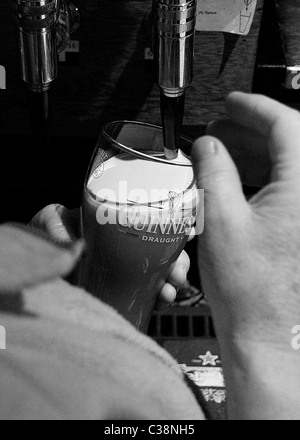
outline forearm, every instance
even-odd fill
[[[273,350],[255,343],[252,347],[248,346],[227,348],[224,352],[223,364],[227,391],[227,411],[229,419],[246,420],[300,420],[300,352],[288,353]]]

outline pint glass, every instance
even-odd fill
[[[121,121],[108,124],[102,131],[86,177],[82,203],[82,234],[87,244],[87,251],[79,272],[79,284],[92,294],[113,307],[139,330],[146,333],[157,297],[169,275],[175,262],[184,248],[195,222],[198,200],[193,171],[188,155],[192,145],[191,141],[185,138],[181,138],[181,148],[178,158],[171,162],[165,159],[162,128],[142,123]]]

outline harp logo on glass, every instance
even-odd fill
[[[0,325],[0,350],[5,350],[6,348],[6,331],[5,327],[4,327]]]
[[[4,67],[0,65],[0,90],[2,89],[6,89],[6,71]]]

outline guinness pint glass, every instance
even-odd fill
[[[85,182],[82,206],[82,232],[87,244],[87,253],[80,269],[79,284],[100,299],[114,308],[142,332],[146,332],[157,297],[168,277],[174,263],[184,248],[195,222],[199,203],[199,193],[196,188],[193,171],[188,155],[192,144],[190,140],[182,138],[182,148],[177,159],[171,161],[165,160],[162,128],[135,122],[116,122],[108,125],[102,130]]]

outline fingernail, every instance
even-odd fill
[[[193,149],[193,154],[197,154],[198,159],[200,155],[200,159],[206,156],[207,157],[214,155],[218,152],[218,145],[217,141],[210,137],[204,137],[202,138],[201,138],[197,141],[196,142]]]

